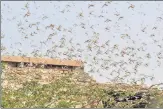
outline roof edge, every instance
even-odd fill
[[[79,60],[68,60],[56,59],[48,58],[34,57],[29,57],[15,56],[1,56],[1,61],[6,62],[25,62],[30,63],[43,64],[58,65],[74,66],[83,66],[83,62]]]

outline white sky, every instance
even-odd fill
[[[163,48],[158,47],[158,45],[163,46],[163,1],[134,1],[130,2],[124,1],[116,1],[109,3],[102,1],[95,1],[91,2],[83,1],[65,1],[59,2],[55,1],[49,2],[44,1],[34,2],[35,1],[28,2],[29,6],[29,12],[32,14],[28,17],[23,17],[27,12],[25,5],[28,1],[18,1],[10,2],[5,1],[1,2],[2,28],[2,33],[6,36],[2,39],[1,43],[8,49],[5,51],[11,54],[12,52],[19,53],[18,48],[25,54],[30,55],[34,48],[30,45],[36,45],[35,49],[39,49],[43,54],[48,49],[52,47],[52,42],[59,43],[57,42],[64,34],[69,40],[72,36],[75,42],[81,43],[82,47],[85,47],[84,41],[93,36],[93,32],[99,33],[99,40],[101,44],[109,40],[112,47],[115,44],[119,45],[119,51],[116,52],[119,54],[124,47],[131,47],[138,48],[142,47],[142,43],[146,43],[147,45],[143,47],[145,51],[135,51],[137,57],[142,57],[141,62],[145,63],[149,63],[148,67],[141,66],[138,69],[139,74],[152,75],[156,78],[152,82],[148,80],[145,82],[149,85],[154,83],[163,82],[163,58],[160,59],[157,58],[157,53],[161,52],[163,57]],[[100,82],[107,82],[106,76],[109,77],[108,72],[110,73],[113,69],[118,69],[118,67],[112,68],[108,65],[110,67],[108,71],[104,71],[98,66],[91,63],[92,58],[96,53],[92,53],[88,60],[96,69],[100,68],[100,72],[106,77],[101,77],[95,70],[93,76]],[[44,41],[47,39],[48,35],[56,32],[56,35],[52,37],[52,40],[48,41],[46,46],[44,45],[40,49],[40,41]],[[129,57],[118,57],[114,54],[110,54],[110,56],[113,61],[117,61],[124,60],[126,63]],[[61,31],[55,30],[45,29],[46,25],[47,26],[51,24],[55,24],[55,28],[61,25]],[[41,22],[38,25],[39,31],[36,30],[36,27],[29,28],[29,24],[37,23],[35,22]],[[121,38],[122,34],[128,34],[132,40],[125,38],[123,39]],[[127,67],[128,72],[133,70],[132,66],[136,64],[128,64]],[[18,31],[18,22],[23,24],[19,26],[25,29],[21,31]],[[147,53],[151,54],[151,59],[144,58]],[[85,29],[81,28],[80,23],[85,23]],[[87,73],[91,69],[87,67],[89,66],[84,66]],[[87,57],[88,52],[84,52],[82,57]],[[37,32],[37,34],[33,36],[30,36],[31,32]],[[83,11],[83,16],[81,19],[78,15]],[[135,6],[134,9],[128,7],[132,4]],[[63,28],[68,30],[72,30],[72,33],[63,30]],[[89,4],[93,4],[94,7],[88,8]],[[109,18],[112,22],[104,22]],[[102,8],[105,3],[109,5]],[[23,44],[14,44],[17,42],[21,42]],[[108,26],[109,31],[104,30]],[[155,37],[149,37],[154,33]],[[155,44],[153,40],[159,41]],[[159,61],[161,64],[158,68],[158,63]],[[23,38],[27,35],[28,39]],[[134,45],[131,40],[135,41]],[[88,14],[92,11],[92,15]],[[93,29],[89,28],[93,25]],[[131,75],[134,79],[135,75]],[[114,15],[119,13],[119,16]],[[79,26],[74,26],[75,23]],[[157,30],[152,28],[157,27]],[[66,11],[63,13],[59,11]],[[144,32],[141,31],[145,28]],[[105,17],[99,17],[100,15]],[[20,33],[24,31],[24,34]],[[99,58],[101,56],[95,56]],[[124,74],[123,70],[121,74]],[[106,57],[102,55],[101,57]],[[134,57],[133,59],[138,59]],[[122,19],[118,19],[122,17]],[[66,6],[69,5],[70,7]],[[44,17],[47,16],[48,18]],[[28,20],[28,22],[25,21]]]

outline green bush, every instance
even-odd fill
[[[154,107],[152,108],[159,107],[163,107],[163,105],[162,101],[163,97],[159,95],[161,95],[158,90],[153,90],[149,91],[151,96],[152,97],[156,98],[152,100],[147,98],[143,98],[142,100],[133,101],[129,102],[119,102],[117,103],[113,97],[117,94],[119,98],[121,98],[134,95],[136,91],[130,90],[130,91],[126,89],[126,91],[116,91],[117,89],[112,87],[108,88],[104,88],[99,85],[90,85],[92,84],[84,85],[79,85],[72,81],[71,80],[71,75],[63,77],[55,82],[49,84],[41,85],[39,84],[35,81],[27,82],[23,84],[23,88],[21,88],[17,90],[6,89],[2,89],[2,107],[7,108],[67,108],[74,107],[77,105],[81,105],[81,107],[87,105],[93,106],[93,108],[99,107],[100,108],[108,107],[109,108],[128,108],[139,107],[140,109],[140,106],[144,105],[143,103],[148,101],[152,103],[153,104],[145,104],[145,108],[146,107]],[[99,104],[94,106],[90,103],[95,100],[96,100],[100,102],[104,101],[102,105]]]
[[[1,68],[4,69],[7,65],[7,63],[1,62]]]

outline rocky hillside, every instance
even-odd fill
[[[48,84],[57,80],[67,75],[72,75],[71,79],[75,81],[80,83],[95,82],[87,73],[83,72],[83,70],[79,68],[74,70],[73,72],[53,69],[34,68],[25,68],[9,67],[5,67],[3,70],[2,77],[3,81],[2,86],[4,88],[18,89],[21,88],[23,83],[32,81],[36,81],[40,84]]]
[[[3,81],[2,85],[3,87],[3,96],[2,101],[3,107],[8,108],[31,108],[35,107],[48,108],[53,108],[57,107],[59,108],[63,107],[68,108],[113,108],[135,108],[139,107],[140,108],[151,107],[155,108],[156,107],[163,107],[163,93],[156,89],[151,89],[145,88],[141,86],[136,85],[116,84],[102,84],[96,83],[96,81],[91,78],[88,74],[79,69],[77,69],[72,72],[54,71],[56,70],[45,69],[37,68],[39,69],[19,68],[5,68],[2,75]]]

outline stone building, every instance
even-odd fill
[[[26,67],[37,68],[52,69],[56,69],[69,70],[73,70],[77,68],[83,69],[84,71],[84,67],[82,62],[81,61],[73,60],[62,60],[58,59],[44,58],[28,57],[12,56],[2,56],[1,58],[1,62],[7,64],[8,67],[13,67],[22,68]]]

